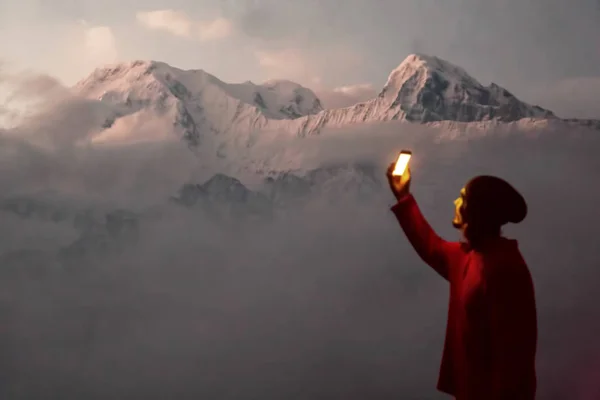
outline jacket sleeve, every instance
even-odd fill
[[[489,302],[488,308],[490,321],[490,333],[492,361],[492,387],[490,400],[527,399],[533,398],[536,384],[535,369],[535,359],[537,336],[537,322],[533,284],[529,271],[524,264],[516,267],[508,266],[502,266],[488,278],[487,287]]]
[[[409,194],[397,202],[391,209],[410,242],[422,260],[430,266],[439,274],[447,280],[449,279],[449,255],[458,244],[445,241],[438,236],[431,227],[422,214],[413,196]]]

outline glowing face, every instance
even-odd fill
[[[394,170],[392,174],[392,175],[397,176],[402,176],[406,168],[411,157],[411,154],[404,153],[400,153],[400,154],[396,162]]]
[[[454,227],[458,228],[462,228],[464,224],[463,216],[463,212],[466,206],[465,200],[466,192],[463,187],[460,192],[460,196],[454,201],[455,209],[455,214],[452,222]]]

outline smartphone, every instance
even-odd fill
[[[402,150],[399,154],[395,164],[394,171],[393,169],[392,175],[397,176],[402,176],[405,171],[412,156],[412,152],[407,150]]]

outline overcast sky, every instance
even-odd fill
[[[226,81],[237,82],[248,80],[259,82],[269,78],[289,78],[319,91],[342,87],[337,92],[360,98],[380,89],[391,71],[410,53],[419,52],[438,56],[459,65],[485,85],[495,81],[523,99],[552,109],[561,116],[600,117],[600,2],[596,0],[423,0],[413,1],[391,0],[126,0],[0,0],[0,56],[4,64],[12,68],[27,68],[50,74],[71,85],[101,64],[136,59],[156,59],[184,69],[201,68]],[[338,100],[328,99],[331,105]]]

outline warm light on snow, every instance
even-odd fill
[[[239,135],[251,135],[257,132],[284,132],[293,136],[308,136],[317,134],[324,129],[348,126],[360,123],[405,120],[444,127],[449,134],[467,129],[487,130],[502,121],[536,130],[541,125],[565,125],[549,112],[520,101],[498,85],[483,86],[459,67],[435,57],[420,55],[409,55],[389,76],[385,85],[378,94],[366,85],[348,86],[337,89],[339,94],[370,93],[372,97],[350,107],[325,109],[313,91],[289,80],[274,79],[258,85],[252,82],[238,83],[227,83],[202,70],[182,70],[157,61],[139,61],[119,64],[99,69],[75,86],[75,92],[89,99],[99,100],[113,108],[115,114],[106,116],[107,121],[114,121],[144,109],[150,110],[155,119],[165,119],[164,125],[172,124],[174,136],[195,137],[205,136],[217,146],[227,147],[226,142],[239,141]],[[281,62],[295,62],[296,52],[279,54],[260,54],[263,66],[279,68]],[[218,132],[220,135],[206,135],[205,132]],[[103,135],[104,140],[112,135]]]

